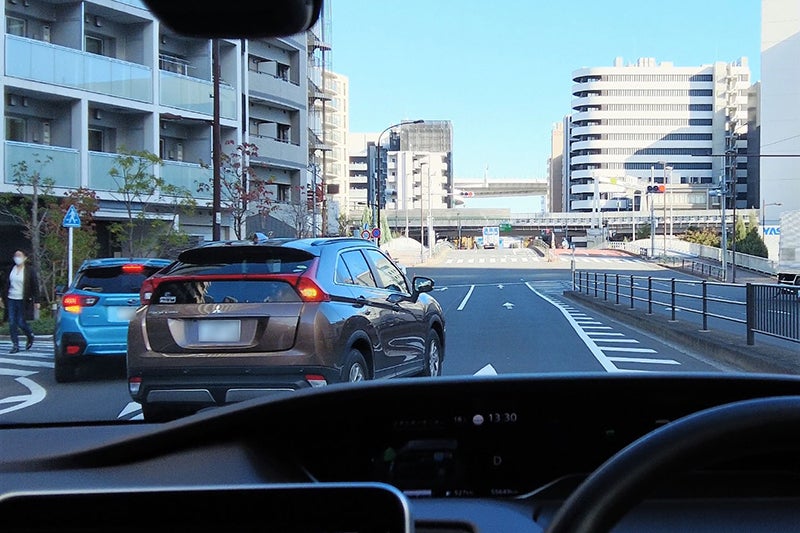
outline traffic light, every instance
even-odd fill
[[[662,185],[651,185],[647,186],[647,192],[648,194],[653,193],[665,193],[666,189],[665,185],[661,184]]]

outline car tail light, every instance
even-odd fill
[[[322,387],[327,385],[327,380],[321,375],[315,375],[306,375],[305,378],[312,388],[317,388]]]
[[[140,290],[140,300],[142,305],[149,305],[153,293],[156,287],[156,283],[151,279],[148,278],[143,281]]]
[[[306,276],[302,276],[297,280],[296,288],[301,298],[305,302],[318,302],[329,301],[330,297],[316,284],[314,280]]]
[[[73,313],[80,313],[83,307],[90,307],[94,305],[98,302],[99,298],[91,296],[72,294],[67,294],[62,297],[62,306],[65,311]]]
[[[134,264],[124,264],[121,268],[124,273],[129,274],[136,274],[144,272],[144,267],[142,264],[138,264],[132,263]]]
[[[141,383],[142,381],[141,377],[130,377],[129,380],[129,392],[132,396],[138,394],[141,387]]]

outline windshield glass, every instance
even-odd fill
[[[211,40],[177,33],[157,20],[139,0],[65,4],[59,0],[40,0],[35,11],[24,2],[6,3],[4,181],[0,186],[3,322],[0,326],[0,425],[93,421],[128,424],[165,421],[272,391],[330,386],[352,381],[541,373],[798,373],[800,363],[800,188],[792,181],[800,168],[800,132],[791,112],[797,106],[798,26],[783,19],[779,1],[740,0],[656,3],[627,0],[569,3],[454,1],[367,2],[328,0],[316,25],[309,32],[280,38]],[[119,260],[80,270],[85,260]]]

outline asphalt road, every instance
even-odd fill
[[[572,258],[544,258],[527,249],[502,250],[455,250],[435,261],[408,268],[408,273],[429,275],[436,281],[434,295],[443,305],[447,322],[446,355],[442,371],[446,375],[501,374],[525,372],[661,372],[730,371],[735,367],[679,345],[568,297],[564,292],[571,289]],[[85,420],[124,420],[141,418],[138,404],[131,402],[127,392],[123,368],[113,365],[98,369],[84,381],[59,385],[53,378],[52,345],[42,339],[28,352],[8,355],[9,341],[0,341],[0,424]],[[663,277],[672,273],[652,264],[619,252],[607,252],[575,257],[575,268],[601,268],[606,271]]]

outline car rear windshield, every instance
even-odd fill
[[[278,274],[301,273],[309,268],[315,256],[305,251],[292,248],[269,246],[257,246],[216,247],[200,248],[185,251],[178,257],[178,261],[162,273],[170,276],[230,274]]]
[[[143,266],[139,271],[125,271],[122,265],[117,266],[99,267],[92,267],[80,272],[76,278],[74,288],[81,290],[102,293],[122,293],[139,294],[142,283],[145,279],[158,271],[162,267],[156,266]]]
[[[151,301],[158,304],[246,303],[298,302],[302,300],[290,284],[282,280],[208,280],[204,281],[180,280],[164,280],[155,290]]]

